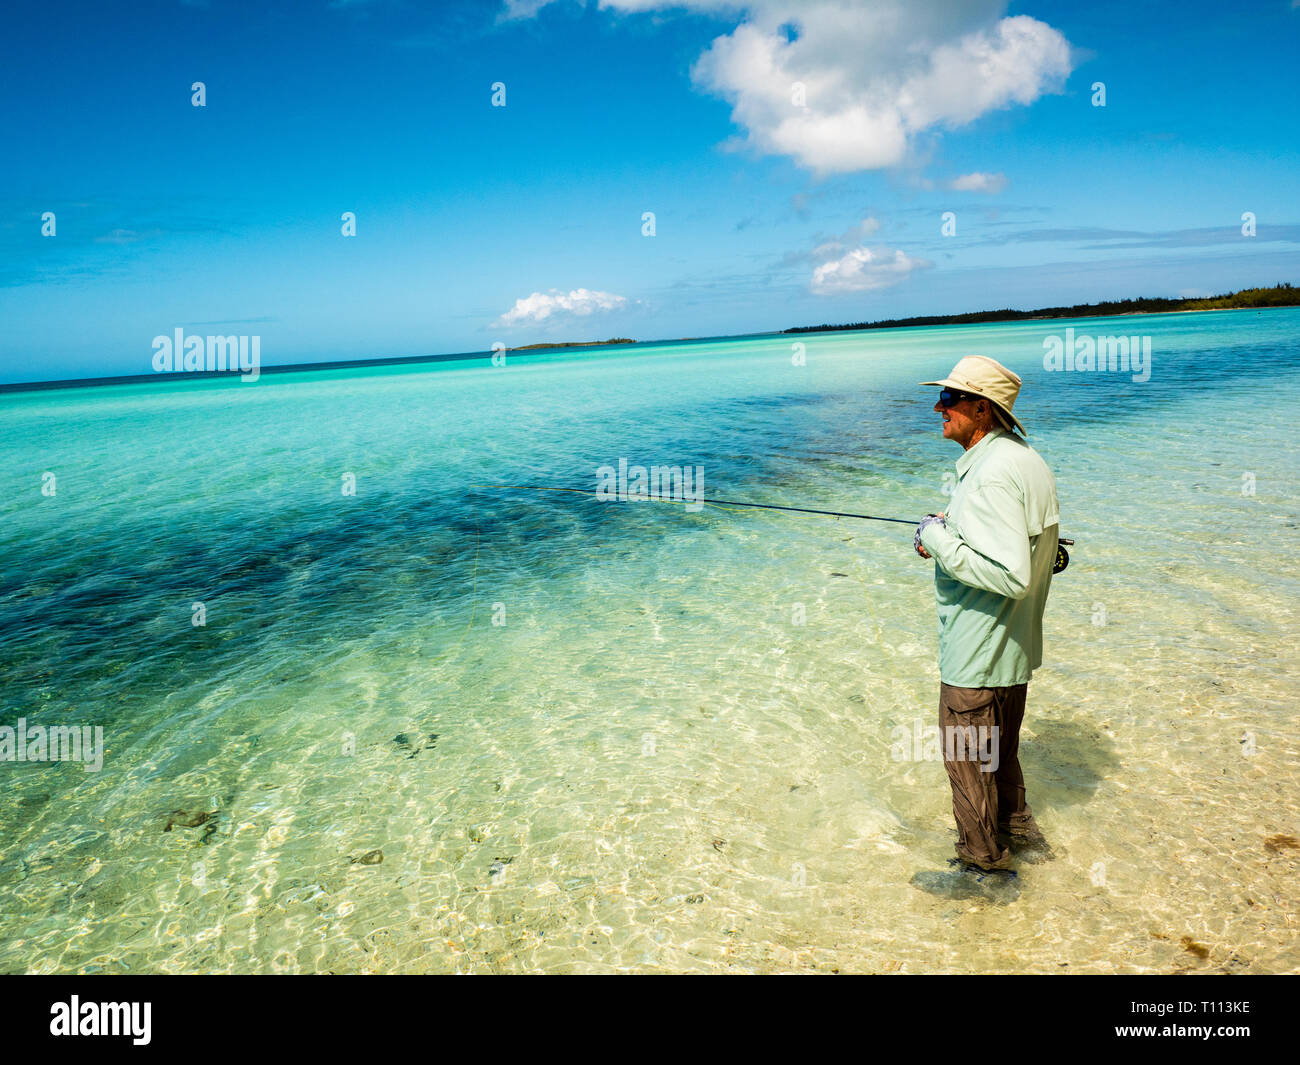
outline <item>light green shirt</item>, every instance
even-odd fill
[[[1020,436],[995,428],[956,461],[957,483],[942,524],[933,523],[922,533],[922,544],[936,562],[935,581],[939,620],[939,665],[942,682],[961,687],[999,687],[1027,683],[1042,660],[1042,620],[1057,550],[1059,511],[1054,477],[1042,458]]]

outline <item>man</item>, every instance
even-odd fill
[[[956,462],[957,482],[946,512],[922,520],[914,544],[921,557],[934,559],[939,622],[940,728],[959,838],[955,848],[959,858],[982,869],[1008,868],[1012,852],[1000,844],[999,829],[1013,840],[1044,845],[1028,805],[1018,757],[1018,742],[1030,676],[1042,659],[1042,619],[1057,551],[1059,512],[1054,477],[1041,457],[1013,430],[1027,431],[1012,411],[1022,380],[990,357],[962,357],[947,379],[921,383],[942,388],[934,410],[942,416],[944,437],[960,444],[965,452]],[[974,757],[978,738],[990,737],[988,757]]]

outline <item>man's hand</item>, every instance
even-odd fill
[[[921,542],[921,536],[923,531],[929,524],[944,524],[944,516],[942,512],[937,514],[929,514],[919,523],[914,538],[914,547],[916,551],[922,558],[930,559],[931,555],[926,551]]]

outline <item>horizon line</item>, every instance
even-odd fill
[[[580,341],[556,344],[525,345],[504,350],[521,358],[577,349],[593,351],[616,347],[651,346],[818,333],[888,332],[897,329],[961,327],[1013,324],[1037,320],[1067,321],[1073,318],[1102,319],[1116,317],[1186,313],[1210,313],[1214,311],[1281,309],[1292,305],[1123,312],[1117,314],[1049,316],[982,321],[927,321],[923,324],[913,319],[885,319],[879,324],[799,326],[751,333],[620,342]],[[140,384],[157,381],[208,380],[240,376],[238,371],[206,370],[158,372],[36,381],[0,382],[0,394],[114,385]],[[258,366],[258,374],[280,374],[470,360],[481,358],[491,359],[495,353],[490,350],[407,356],[391,356]],[[1037,308],[1030,312],[1008,307],[995,310],[920,317],[928,319],[956,319],[987,314],[1032,314],[1057,308]],[[1242,292],[1281,287],[1275,285],[1247,288],[1211,297],[1172,298],[1178,302],[1228,298]],[[1071,306],[1072,310],[1162,297],[1130,297],[1123,300],[1107,300]]]

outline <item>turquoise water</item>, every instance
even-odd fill
[[[102,725],[106,752],[99,773],[74,764],[0,762],[0,971],[1296,971],[1297,850],[1276,837],[1300,836],[1295,655],[1300,579],[1294,399],[1300,379],[1300,310],[1286,309],[761,338],[466,362],[0,395],[2,725]],[[930,725],[938,712],[932,577],[904,526],[483,489],[478,484],[594,486],[599,465],[700,465],[707,495],[907,517],[939,509],[958,447],[941,439],[932,390],[915,387],[973,351],[995,356],[1026,378],[1017,411],[1058,478],[1065,534],[1079,541],[1047,604],[1045,664],[1032,681],[1022,747],[1029,797],[1056,857],[983,882],[948,868],[955,836],[942,763],[893,758],[896,729]],[[1152,378],[1044,371],[1043,338],[1075,332],[1151,336]]]

